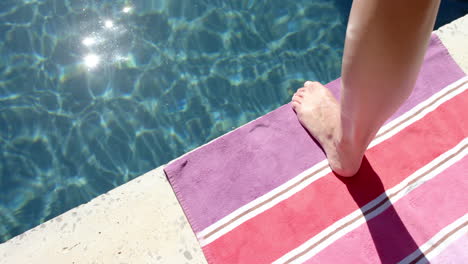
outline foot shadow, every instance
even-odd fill
[[[429,263],[424,254],[420,251],[418,246],[406,228],[392,204],[382,212],[376,216],[379,206],[389,201],[388,197],[385,193],[382,202],[370,207],[365,210],[362,207],[372,200],[384,193],[385,189],[379,176],[373,169],[365,156],[364,158],[361,167],[357,174],[350,178],[338,177],[345,185],[356,203],[361,209],[366,218],[366,223],[373,240],[374,245],[379,255],[380,263],[396,263],[400,261],[417,250],[419,256],[415,262],[422,263]]]

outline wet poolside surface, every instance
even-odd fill
[[[284,1],[142,0],[138,1],[60,0],[26,1],[2,0],[0,4],[0,181],[0,243],[119,185],[288,102],[294,90],[308,79],[328,82],[338,77],[349,3],[338,1]]]

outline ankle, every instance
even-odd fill
[[[336,153],[336,158],[330,161],[330,165],[333,170],[334,171],[341,176],[348,177],[355,175],[359,169],[364,155],[364,151],[361,147],[357,146],[352,141],[346,140],[341,139],[341,140],[336,141],[335,145]]]

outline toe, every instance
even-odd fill
[[[295,102],[301,103],[302,101],[302,97],[298,96],[300,95],[295,94],[292,98],[292,101]]]
[[[304,94],[304,91],[300,91],[296,92],[293,96],[297,96],[303,98]]]
[[[292,101],[292,107],[296,112],[297,110],[300,105],[300,103],[296,101]]]
[[[311,81],[307,81],[304,83],[304,87],[309,87],[314,85],[316,83]]]

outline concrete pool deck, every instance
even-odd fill
[[[117,188],[36,227],[0,245],[0,263],[160,263],[207,263],[195,236],[168,182],[161,166]],[[468,15],[441,28],[435,32],[447,48],[454,59],[467,74],[468,72]]]

